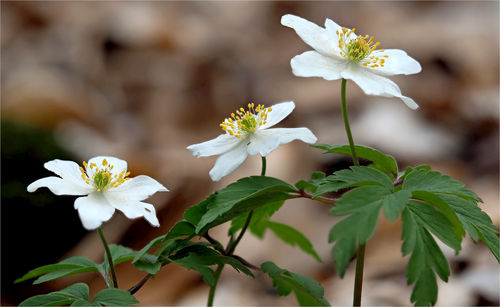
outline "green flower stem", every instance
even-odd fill
[[[353,300],[353,306],[361,306],[361,300],[363,277],[364,260],[365,250],[365,243],[358,246],[356,266],[355,279],[354,291]],[[354,165],[359,166],[359,161],[355,149],[354,141],[352,135],[349,123],[346,101],[346,86],[347,80],[342,78],[341,92],[342,110],[343,118],[345,126],[346,133],[348,138],[354,164]]]
[[[250,223],[251,219],[253,215],[253,211],[254,210],[250,211],[246,220],[244,226],[235,241],[232,236],[226,248],[225,252],[227,256],[232,256],[233,253],[237,245],[238,245],[246,231]],[[209,307],[213,306],[213,302],[215,294],[216,289],[218,284],[218,281],[222,272],[224,265],[220,263],[217,268],[214,274],[215,281],[213,286],[210,289],[207,304]],[[262,157],[262,165],[261,176],[265,176],[267,163],[266,157]]]
[[[116,275],[112,258],[110,250],[108,244],[102,231],[101,227],[97,227],[97,231],[103,243],[105,250],[106,256],[110,269],[112,276],[112,283],[111,287],[114,288],[118,288],[118,284]]]
[[[261,157],[262,159],[262,165],[261,176],[265,176],[266,170],[267,161],[266,163],[266,157]]]
[[[359,246],[358,247],[356,264],[355,281],[355,285],[353,299],[353,306],[361,306],[361,296],[362,292],[363,274],[364,265],[365,249],[365,244],[363,244]]]
[[[349,123],[347,108],[346,101],[346,85],[347,81],[346,79],[342,79],[341,91],[342,109],[342,113],[345,126],[346,133],[348,138],[351,151],[354,164],[354,165],[359,166],[359,162],[355,149],[354,141],[352,135]]]

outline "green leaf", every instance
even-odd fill
[[[56,264],[47,265],[34,269],[30,271],[20,278],[16,279],[15,283],[21,282],[30,279],[40,276],[37,280],[34,281],[34,285],[58,278],[84,272],[90,272],[99,270],[99,266],[90,260],[84,257],[75,256],[66,259]]]
[[[433,305],[437,302],[438,288],[436,278],[432,270],[424,269],[420,274],[419,278],[414,287],[411,297],[411,301],[417,306],[426,306]]]
[[[412,253],[406,270],[408,284],[415,283],[411,298],[411,301],[418,305],[431,305],[436,303],[438,290],[435,275],[435,272],[442,280],[447,281],[450,274],[450,269],[447,261],[434,239],[428,231],[432,232],[447,244],[454,245],[458,242],[452,243],[456,238],[450,224],[444,215],[427,203],[415,201],[410,201],[408,205],[402,213],[403,225],[402,239],[404,240],[402,250],[404,255]],[[443,231],[439,236],[436,232]]]
[[[89,295],[89,289],[87,285],[83,283],[76,283],[62,290],[42,295],[37,295],[29,298],[21,302],[19,306],[56,306],[73,304],[79,301],[80,305],[84,305],[88,306],[93,304],[88,301]]]
[[[136,268],[142,271],[144,271],[152,275],[154,275],[161,269],[162,265],[162,263],[160,262],[151,262],[143,260],[139,260],[133,263]]]
[[[113,288],[109,288],[103,290],[99,292],[94,296],[93,303],[96,303],[107,306],[128,306],[133,305],[139,303],[136,298],[127,291],[122,289]]]
[[[62,296],[45,294],[47,295],[37,295],[29,298],[23,301],[18,305],[21,306],[56,306],[67,305],[71,304],[76,301],[74,300],[76,299],[72,299]]]
[[[346,169],[338,171],[331,175],[331,180],[344,182],[350,186],[378,185],[388,188],[389,190],[393,190],[393,182],[390,177],[386,174],[376,169],[364,166],[351,166],[350,170]]]
[[[287,296],[293,291],[298,301],[301,306],[331,306],[324,297],[324,288],[316,281],[306,276],[288,271],[280,268],[272,262],[266,262],[261,265],[262,270],[270,276],[273,280],[274,285],[281,296]]]
[[[211,195],[199,204],[186,210],[184,214],[184,218],[195,226],[197,234],[203,233],[209,227],[213,227],[232,219],[237,216],[262,206],[295,197],[295,196],[288,193],[297,191],[294,187],[283,181],[271,177],[259,176],[250,177],[243,178],[221,190]]]
[[[365,166],[352,166],[351,168],[338,171],[319,182],[319,185],[316,191],[312,196],[314,198],[320,195],[331,192],[336,192],[342,189],[355,186],[361,186],[372,185],[385,187],[391,191],[394,189],[393,182],[388,175],[376,169]]]
[[[390,190],[380,186],[364,186],[352,190],[344,194],[336,203],[336,205],[329,211],[333,215],[340,216],[355,213],[366,210],[370,205],[374,205],[379,207],[382,206],[383,202],[388,196],[392,194]]]
[[[382,202],[378,201],[365,206],[364,210],[350,216],[335,224],[332,228],[329,235],[329,242],[337,241],[332,251],[333,260],[339,276],[343,277],[347,266],[354,255],[355,251],[355,246],[366,243],[373,235],[375,231]]]
[[[321,262],[321,259],[314,249],[310,241],[300,232],[294,228],[285,224],[270,221],[266,221],[265,223],[267,227],[273,231],[275,235],[285,242],[293,246],[298,245],[300,249],[307,253],[311,255],[319,262]]]
[[[169,242],[173,240],[183,236],[188,236],[190,239],[194,234],[194,226],[190,222],[183,220],[184,221],[177,222],[170,230],[166,235],[159,236],[151,241],[143,248],[137,252],[132,262],[135,263],[145,256],[147,252],[160,245],[164,245]]]
[[[326,193],[336,192],[340,190],[344,189],[350,186],[350,184],[345,182],[333,180],[330,175],[321,182],[316,190],[312,195],[313,199],[317,197]]]
[[[303,180],[301,180],[294,185],[297,189],[306,191],[308,193],[315,193],[317,189],[319,184],[322,182],[325,177],[325,173],[321,172],[313,172],[311,175],[311,179],[307,181]]]
[[[362,158],[373,162],[375,167],[380,170],[388,174],[396,175],[398,173],[398,169],[396,161],[392,156],[384,154],[383,153],[372,148],[367,146],[355,145],[356,153],[358,158]],[[351,150],[349,145],[335,145],[321,144],[319,145],[312,145],[312,147],[325,150],[329,153],[339,153],[344,154],[351,155]]]
[[[55,295],[60,295],[77,298],[84,300],[88,300],[89,298],[89,290],[88,286],[84,283],[78,283],[71,285],[66,288],[59,291],[53,292],[51,293]]]
[[[195,270],[202,274],[204,280],[208,285],[213,286],[215,282],[214,271],[209,266],[220,264],[228,264],[230,265],[239,272],[242,272],[249,276],[254,277],[251,271],[238,260],[235,258],[221,255],[217,252],[207,247],[200,245],[194,245],[179,251],[173,256],[168,258],[168,260],[184,267],[191,270]]]
[[[435,210],[432,205],[424,202],[415,201],[411,200],[407,207],[413,215],[416,222],[420,227],[424,227],[435,235],[444,243],[452,248],[458,253],[461,248],[461,239],[458,238],[454,230],[452,225],[447,217],[439,211]]]
[[[263,238],[267,226],[265,223],[275,212],[279,210],[284,203],[284,201],[280,201],[273,203],[254,209],[252,217],[249,226],[250,231],[259,238]],[[249,213],[245,213],[234,218],[231,223],[231,226],[228,232],[229,235],[233,235],[239,230],[243,228],[246,221]]]
[[[402,190],[389,195],[384,199],[383,204],[383,208],[384,214],[387,219],[392,222],[396,220],[399,216],[406,206],[411,196],[411,191]]]
[[[500,250],[498,234],[498,229],[493,224],[489,216],[484,212],[480,208],[474,200],[466,199],[453,195],[437,193],[454,211],[466,230],[473,240],[477,242],[479,238],[485,243],[496,258],[498,262],[500,262],[499,253]]]
[[[459,242],[458,249],[454,248],[457,253],[460,251],[460,243],[461,239],[465,236],[465,231],[460,220],[459,220],[457,216],[450,206],[441,198],[435,194],[429,192],[423,191],[413,191],[412,195],[414,199],[422,200],[436,207],[448,220],[451,224],[454,230],[456,237]]]
[[[479,202],[483,201],[473,192],[465,188],[465,186],[462,182],[452,179],[450,176],[444,175],[436,171],[432,171],[421,168],[419,169],[414,169],[405,177],[402,188],[411,191],[422,191],[435,193],[452,194],[465,198],[472,199]]]

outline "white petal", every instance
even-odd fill
[[[113,175],[117,174],[118,175],[122,172],[126,172],[127,170],[127,162],[118,158],[113,157],[109,156],[96,156],[98,157],[91,158],[88,162],[87,173],[88,173],[90,177],[95,172],[91,170],[90,171],[90,166],[93,162],[94,163],[96,164],[98,168],[102,169],[104,167],[102,163],[105,158],[108,164],[113,166],[113,170],[112,168],[111,173]]]
[[[249,143],[247,149],[248,154],[252,155],[259,154],[264,157],[273,151],[280,145],[279,140],[279,136],[272,133],[267,132],[274,129],[269,129],[267,130],[260,130],[255,132],[249,139]]]
[[[65,180],[54,176],[50,176],[52,177],[47,177],[37,180],[29,185],[28,184],[27,191],[32,192],[36,191],[39,187],[47,187],[50,191],[56,195],[86,195],[92,192],[93,188],[88,185],[84,186],[79,185],[75,184],[71,181]]]
[[[82,174],[80,170],[80,166],[76,163],[72,161],[69,161],[56,159],[45,163],[44,166],[47,169],[53,172],[62,178],[63,180],[71,182],[73,185],[78,186],[84,189],[89,187],[82,178]]]
[[[272,128],[265,131],[267,135],[272,134],[278,136],[279,140],[279,145],[286,144],[295,140],[300,140],[306,143],[311,144],[315,143],[317,140],[317,138],[308,128],[302,127],[298,128]]]
[[[398,49],[385,49],[384,51],[380,50],[376,50],[371,54],[382,59],[386,54],[388,57],[383,59],[385,59],[384,67],[374,67],[376,68],[366,67],[370,71],[380,75],[387,76],[402,74],[408,75],[418,73],[422,70],[421,66],[418,61],[409,56],[405,51]]]
[[[225,153],[218,157],[214,166],[209,173],[210,176],[213,181],[219,181],[223,177],[231,173],[240,165],[244,162],[248,155],[247,151],[247,147],[245,142],[241,142],[240,144],[229,151]]]
[[[339,40],[337,32],[338,30],[340,34],[341,30],[342,32],[342,27],[330,19],[327,18],[325,21],[325,26],[326,30],[330,33],[330,35],[337,37],[337,40]]]
[[[154,206],[150,204],[138,201],[117,198],[115,194],[108,193],[104,193],[105,197],[111,206],[120,211],[124,213],[127,218],[132,219],[143,217],[152,225],[157,227],[160,225],[158,220],[156,216],[156,212]]]
[[[216,138],[202,143],[190,145],[186,148],[191,152],[191,154],[197,157],[203,157],[221,154],[230,150],[238,144],[242,140],[228,134],[222,134]]]
[[[339,40],[337,35],[332,35],[325,29],[303,18],[293,15],[288,14],[281,17],[281,24],[288,27],[293,28],[302,40],[318,52],[325,55],[335,57],[341,57],[338,45]]]
[[[164,186],[154,179],[148,176],[144,175],[140,175],[138,176],[127,180],[122,184],[115,188],[110,188],[103,194],[112,194],[116,198],[124,200],[133,200],[140,201],[145,199],[157,192],[162,191],[169,191]]]
[[[321,77],[327,80],[336,80],[341,78],[341,71],[345,70],[348,65],[347,61],[324,56],[315,51],[308,51],[292,58],[291,63],[293,74],[299,77]]]
[[[74,205],[75,209],[77,209],[81,220],[84,227],[88,230],[92,230],[100,227],[102,223],[109,220],[112,216],[115,210],[108,202],[101,193],[93,193],[86,197],[81,197],[76,199]]]
[[[289,102],[284,102],[273,105],[271,107],[272,110],[267,114],[267,119],[266,124],[261,125],[258,129],[265,129],[274,125],[278,123],[288,116],[293,110],[295,107],[295,105],[293,101],[287,101]]]
[[[344,78],[353,80],[366,94],[370,95],[374,95],[386,97],[396,97],[402,99],[407,106],[412,109],[417,109],[418,105],[410,98],[402,95],[400,90],[396,83],[386,78],[370,72],[358,66],[350,65],[348,70],[341,72]]]

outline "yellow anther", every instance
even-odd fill
[[[256,107],[253,102],[247,104],[248,110],[241,108],[235,111],[238,116],[232,116],[235,114],[231,112],[231,116],[234,119],[226,118],[226,120],[220,124],[220,127],[230,135],[235,137],[244,139],[250,134],[254,132],[265,122],[267,118],[267,113],[272,110],[259,104]]]
[[[106,159],[103,159],[102,164],[103,166],[107,166],[108,163]]]
[[[86,161],[83,161],[83,165],[84,165],[86,169],[88,166]]]
[[[350,61],[355,63],[359,63],[366,67],[367,66],[378,65],[374,67],[383,66],[384,62],[380,58],[376,57],[371,57],[370,55],[380,44],[380,42],[373,42],[374,36],[365,35],[363,36],[350,35],[355,33],[355,28],[350,30],[342,27],[342,31],[337,31],[339,36],[339,44],[340,52],[341,56]],[[383,56],[387,58],[389,56]]]

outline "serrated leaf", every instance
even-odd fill
[[[392,194],[391,191],[384,187],[378,186],[363,186],[347,192],[337,201],[334,207],[330,210],[330,214],[338,216],[359,212],[365,210],[368,206],[373,205],[382,206],[383,202],[388,196]]]
[[[435,210],[432,206],[424,202],[415,201],[411,200],[407,207],[411,212],[418,226],[424,227],[436,236],[444,243],[452,248],[458,253],[461,248],[461,240],[458,239],[452,225],[447,217],[443,215],[440,211]]]
[[[59,306],[72,304],[76,300],[74,299],[70,299],[66,297],[62,296],[54,295],[45,294],[47,295],[37,295],[29,298],[23,301],[18,305],[21,306]]]
[[[239,272],[242,272],[249,276],[254,277],[251,271],[238,260],[232,257],[224,256],[209,248],[201,245],[196,245],[178,252],[175,256],[168,258],[171,261],[188,269],[198,271],[202,276],[204,280],[208,285],[213,286],[215,282],[214,271],[208,266],[223,264],[228,264],[230,265]]]
[[[408,284],[415,283],[411,298],[411,301],[418,305],[427,305],[434,304],[437,299],[437,287],[435,275],[436,272],[442,280],[447,281],[450,274],[450,269],[447,261],[434,239],[428,231],[437,231],[441,230],[448,233],[440,234],[443,237],[452,238],[456,240],[448,220],[439,212],[426,203],[414,201],[410,201],[408,205],[403,212],[402,216],[403,222],[403,228],[402,237],[404,241],[402,249],[404,254],[412,252],[406,271]],[[433,211],[436,216],[432,216]]]
[[[341,239],[337,240],[332,250],[332,257],[338,274],[342,279],[345,274],[346,269],[354,255],[356,251],[356,237],[346,237]]]
[[[329,176],[332,181],[339,181],[344,182],[350,186],[377,185],[385,187],[392,191],[393,189],[393,183],[390,177],[386,174],[376,169],[364,166],[353,166],[349,168],[351,169],[346,169],[335,172],[333,175]]]
[[[355,248],[352,248],[354,242],[354,246],[366,243],[373,235],[375,231],[382,202],[378,201],[369,205],[361,212],[356,213],[335,224],[330,231],[329,238],[330,242],[337,241],[332,251],[332,255],[337,272],[341,278],[344,275],[346,268],[355,252]],[[338,242],[342,243],[337,247]]]
[[[385,154],[370,147],[366,146],[359,145],[355,145],[356,153],[358,158],[362,158],[373,162],[377,168],[389,174],[396,175],[398,171],[396,160],[391,156]],[[335,145],[321,144],[319,145],[311,145],[313,147],[325,150],[329,153],[339,153],[344,154],[351,155],[351,150],[349,145]]]
[[[274,285],[281,296],[287,296],[293,291],[298,301],[301,306],[331,306],[324,297],[324,288],[316,281],[306,276],[288,271],[280,268],[272,262],[266,262],[261,265],[262,270],[270,276],[273,280]]]
[[[200,233],[203,228],[209,224],[213,227],[211,223],[217,220],[217,223],[221,223],[231,219],[236,216],[261,206],[281,200],[284,200],[293,197],[289,192],[296,192],[295,188],[287,183],[276,178],[261,176],[254,176],[252,177],[243,178],[221,190],[209,196],[206,200],[199,204],[197,209],[188,209],[185,213],[184,218],[192,223],[196,226],[196,233]],[[241,205],[238,208],[234,208],[237,204]],[[200,216],[202,211],[206,211]],[[193,223],[199,219],[198,223]]]
[[[47,265],[34,269],[30,271],[20,278],[16,279],[15,283],[21,282],[26,280],[40,276],[37,280],[34,281],[34,284],[38,284],[61,277],[67,276],[79,273],[86,272],[99,271],[99,266],[90,260],[84,257],[75,256],[66,259],[56,264]]]
[[[78,301],[74,301],[70,306],[101,306],[99,303],[85,301],[81,300],[76,300]]]
[[[273,203],[254,209],[251,220],[249,226],[250,231],[255,235],[260,238],[262,238],[267,228],[264,222],[268,220],[273,214],[281,208],[285,201],[279,201],[274,203]],[[248,217],[248,212],[233,219],[231,223],[231,226],[228,232],[229,235],[233,235],[239,230],[243,228],[246,221]]]
[[[412,195],[414,199],[422,200],[430,204],[435,206],[448,220],[451,224],[453,228],[458,241],[460,241],[465,235],[465,231],[460,220],[452,209],[447,202],[446,202],[436,194],[425,191],[413,191]],[[460,248],[455,249],[458,254]]]
[[[477,242],[479,238],[485,243],[496,258],[498,262],[500,262],[499,253],[500,250],[498,234],[498,229],[493,224],[490,217],[484,212],[480,208],[474,200],[466,199],[453,195],[437,193],[443,200],[445,200],[454,211],[466,230],[473,240]]]
[[[139,303],[136,298],[127,291],[122,289],[113,288],[109,288],[103,290],[99,292],[94,296],[93,303],[96,303],[107,306],[128,306],[133,305]]]
[[[384,214],[387,219],[392,222],[396,220],[399,216],[406,206],[411,196],[411,191],[401,190],[387,196],[383,201],[383,208]]]
[[[438,288],[435,276],[432,270],[427,269],[423,269],[420,274],[419,278],[416,283],[413,290],[411,297],[411,301],[417,306],[425,306],[434,305],[437,300]]]
[[[84,283],[77,283],[72,285],[71,285],[66,288],[59,291],[53,292],[52,293],[52,294],[57,295],[61,295],[65,296],[78,298],[84,300],[88,300],[89,298],[89,290],[88,286]]]
[[[319,262],[321,262],[321,259],[314,249],[310,241],[299,231],[292,227],[288,225],[276,222],[270,221],[266,221],[265,223],[267,227],[273,231],[275,235],[285,242],[293,246],[298,245],[300,249],[307,253],[311,255]]]
[[[435,193],[452,194],[465,198],[469,198],[482,203],[482,201],[475,193],[465,188],[465,186],[462,182],[452,179],[450,176],[444,175],[436,171],[432,171],[422,168],[414,169],[405,177],[402,188],[411,191],[422,191]]]
[[[340,181],[336,181],[331,178],[331,176],[329,176],[322,182],[321,182],[316,190],[317,191],[311,195],[313,199],[319,196],[327,193],[336,192],[340,190],[344,189],[350,186],[350,184],[345,182]]]
[[[160,245],[168,243],[168,242],[180,237],[185,236],[191,237],[194,236],[194,226],[189,222],[184,220],[176,223],[170,230],[166,235],[159,236],[151,241],[143,248],[137,252],[132,262],[135,263],[145,256],[147,252]]]
[[[67,305],[72,304],[78,301],[82,304],[91,305],[90,301],[88,303],[89,290],[87,285],[83,283],[76,283],[62,290],[42,295],[37,295],[29,298],[21,302],[19,306],[54,306]]]

